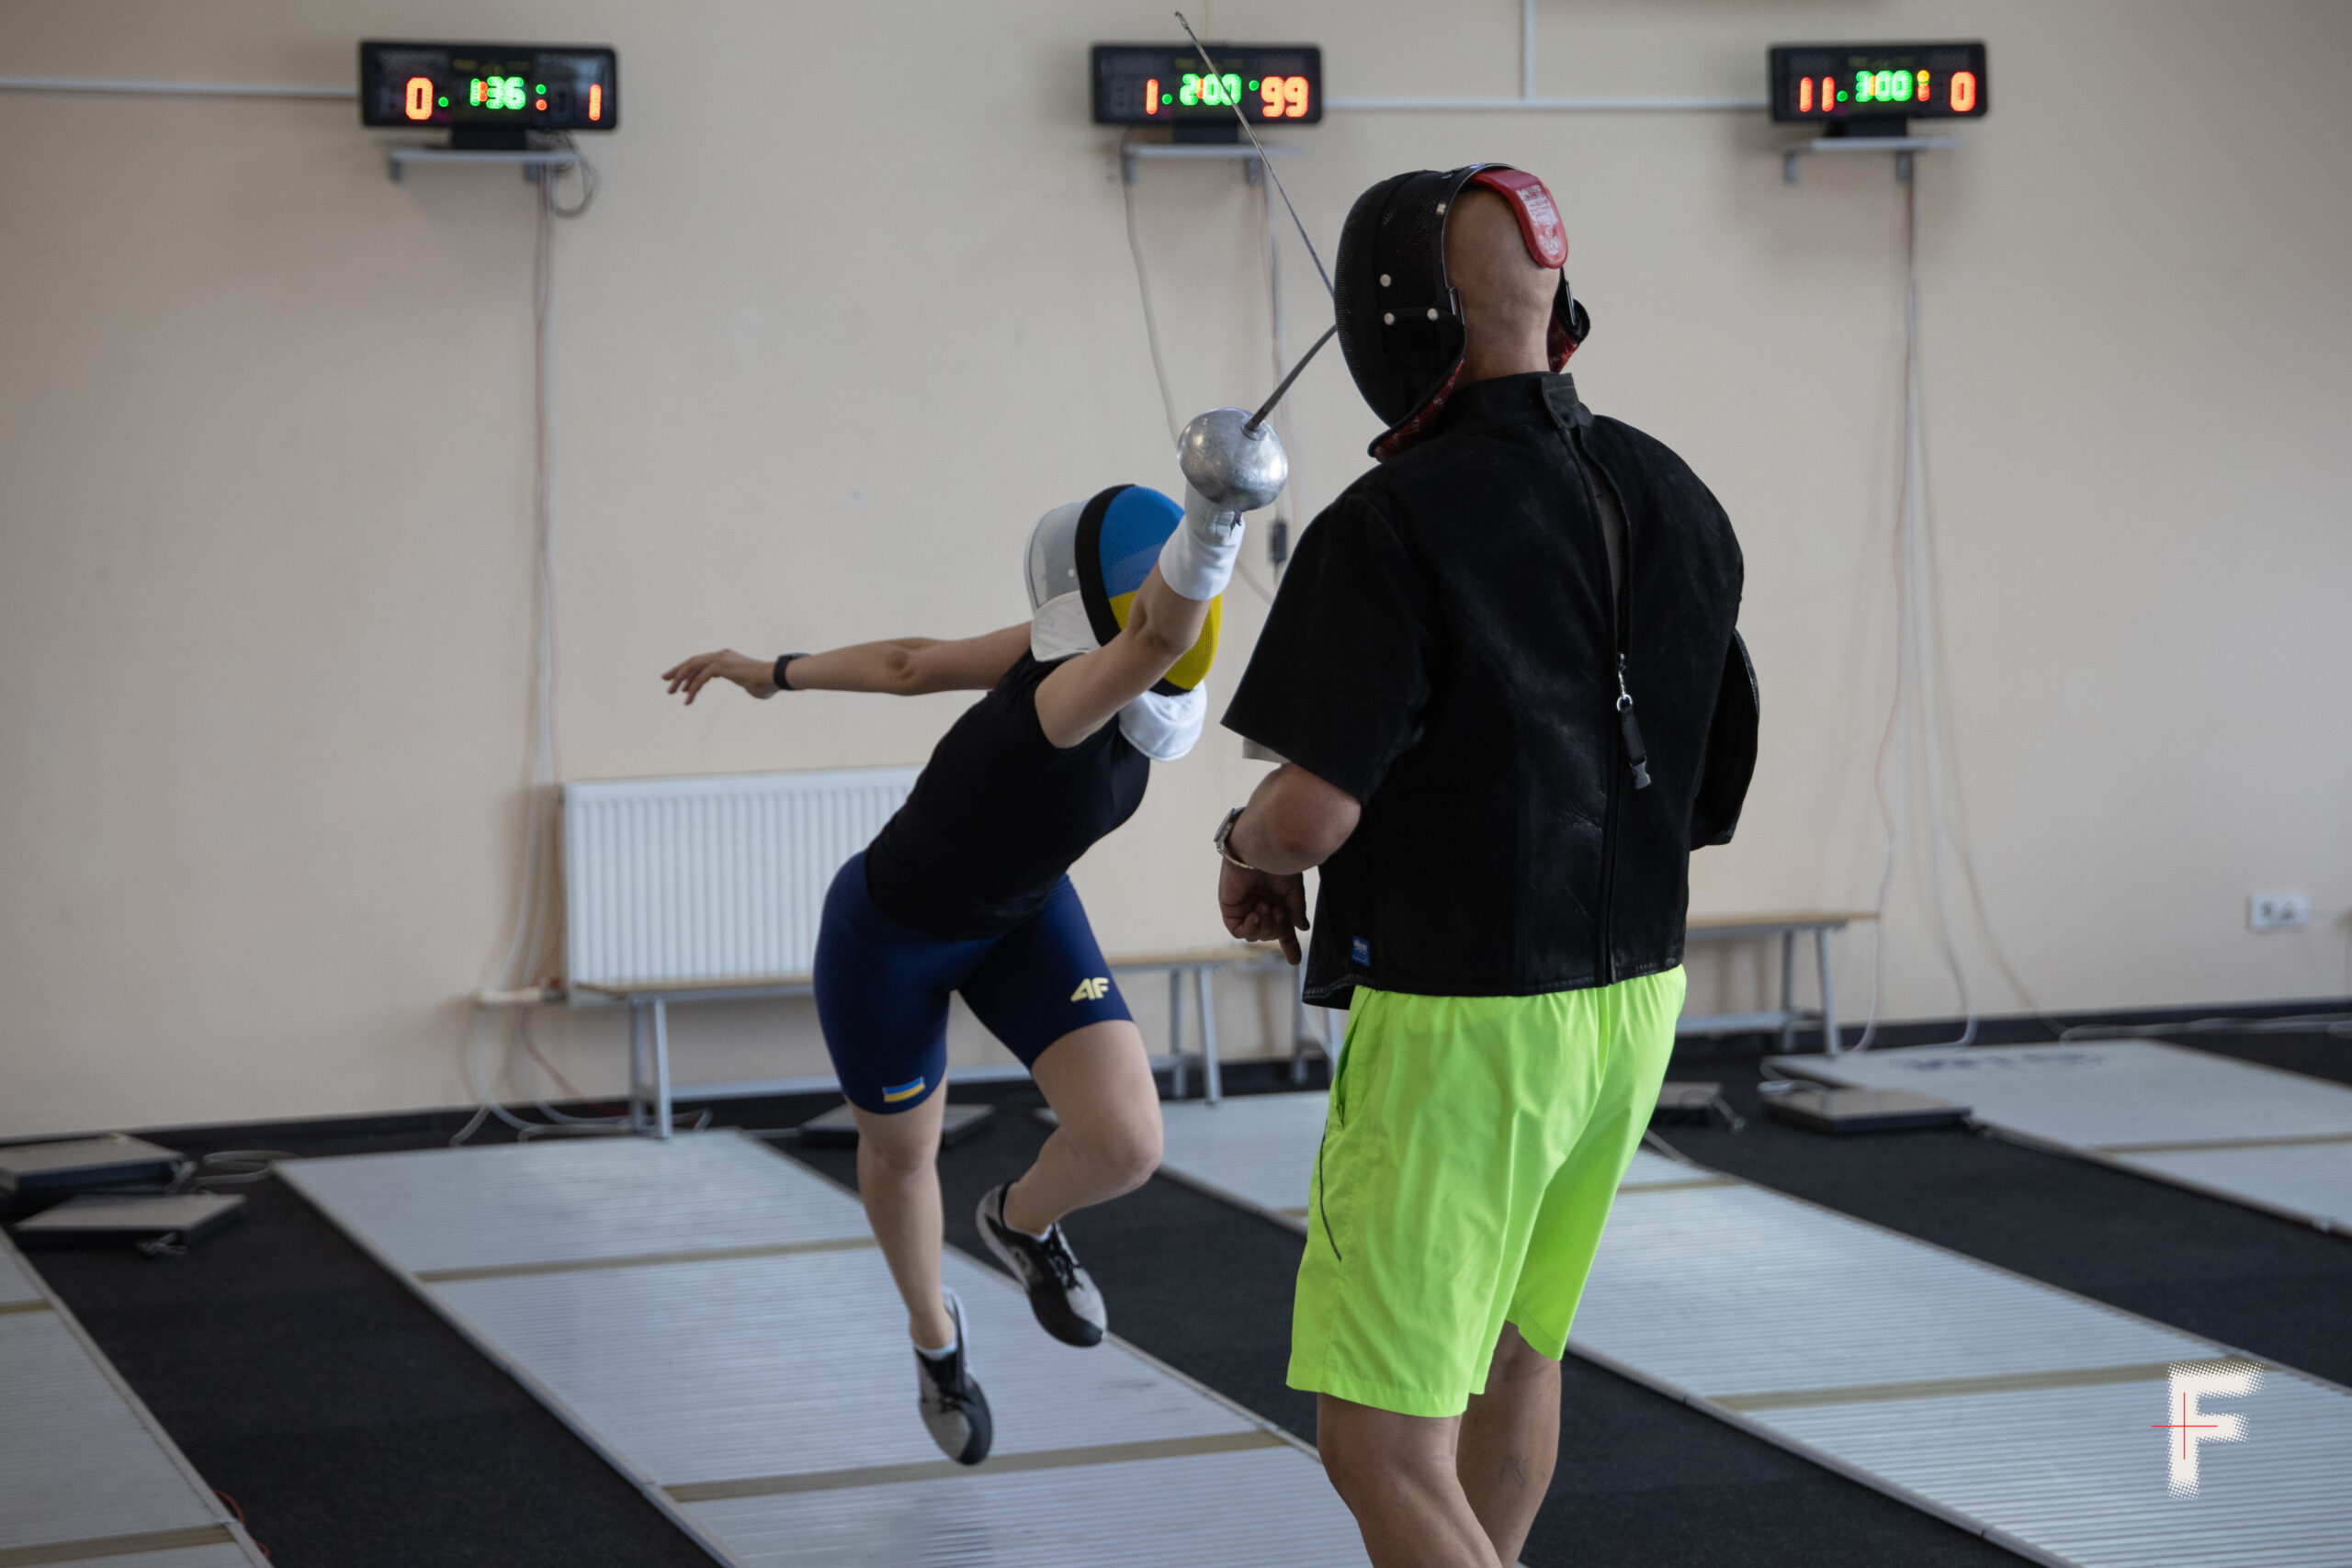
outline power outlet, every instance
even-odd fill
[[[2257,893],[2250,895],[2248,922],[2250,929],[2257,931],[2302,927],[2308,923],[2310,917],[2309,898],[2301,893]]]

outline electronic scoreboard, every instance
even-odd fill
[[[1096,124],[1127,126],[1212,124],[1234,130],[1233,111],[1238,107],[1250,124],[1319,123],[1323,109],[1319,47],[1311,45],[1248,45],[1209,42],[1204,46],[1216,67],[1212,72],[1196,51],[1179,44],[1097,44],[1092,47],[1092,119]]]
[[[519,44],[365,40],[359,46],[362,124],[372,127],[450,128],[453,146],[523,146],[525,131],[563,132],[614,130],[619,118],[616,51],[607,46],[567,47]]]
[[[1769,51],[1773,119],[1781,122],[1826,124],[1830,134],[1901,134],[1905,121],[1914,118],[1977,118],[1985,115],[1988,101],[1985,46],[1981,42],[1779,46]]]

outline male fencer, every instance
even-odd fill
[[[1301,872],[1322,868],[1306,982],[1309,999],[1350,1010],[1309,1198],[1309,1236],[1297,1283],[1289,1383],[1317,1393],[1319,1452],[1379,1568],[1495,1568],[1516,1562],[1551,1478],[1559,1431],[1559,1358],[1615,1191],[1655,1106],[1685,987],[1681,964],[1690,850],[1728,840],[1754,764],[1756,690],[1736,628],[1743,558],[1725,513],[1679,457],[1648,435],[1589,412],[1563,367],[1589,324],[1564,278],[1567,244],[1552,196],[1532,175],[1488,164],[1395,176],[1365,192],[1346,220],[1335,270],[1340,340],[1357,386],[1387,427],[1370,449],[1378,461],[1306,529],[1224,723],[1286,759],[1219,828],[1221,909],[1234,935],[1284,942],[1307,925]]]

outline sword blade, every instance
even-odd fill
[[[1259,428],[1322,346],[1337,333],[1336,321],[1298,361],[1269,397],[1244,424],[1245,433]]]
[[[1260,163],[1283,201],[1329,293],[1335,293],[1329,274],[1321,260],[1263,145],[1259,141],[1238,101],[1230,105],[1245,136],[1258,154]],[[1199,55],[1210,78],[1216,78],[1219,74],[1215,62],[1182,13],[1178,10],[1175,15]]]

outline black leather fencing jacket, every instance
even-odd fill
[[[1356,985],[1424,995],[1523,995],[1599,986],[1671,968],[1682,960],[1690,851],[1730,840],[1755,762],[1758,705],[1754,676],[1735,627],[1742,587],[1742,554],[1724,511],[1673,451],[1626,424],[1589,413],[1567,375],[1525,375],[1474,383],[1451,399],[1437,434],[1361,478],[1306,529],[1224,723],[1352,795],[1363,805],[1359,827],[1323,867],[1306,978],[1309,999],[1342,1007]],[[1625,521],[1622,582],[1612,588],[1599,489],[1612,491]]]

